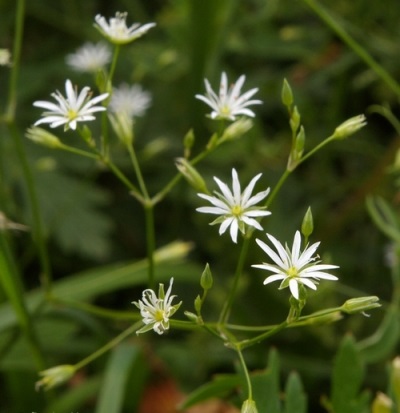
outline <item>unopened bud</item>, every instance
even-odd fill
[[[11,66],[11,54],[9,50],[7,49],[0,49],[0,66]]]
[[[312,214],[310,206],[307,210],[302,222],[301,229],[301,233],[302,233],[304,237],[308,238],[312,233],[314,228]]]
[[[176,167],[183,176],[194,189],[203,193],[208,193],[208,190],[204,180],[197,170],[193,167],[187,159],[183,158],[177,158],[175,162]]]
[[[51,148],[59,149],[63,147],[63,145],[57,136],[51,133],[46,130],[39,127],[32,127],[27,129],[25,136],[29,139],[41,145]]]
[[[289,108],[293,103],[293,94],[290,85],[286,79],[284,79],[281,94],[281,98],[282,102],[285,106]]]
[[[134,138],[133,127],[133,119],[125,112],[120,112],[115,114],[109,114],[109,119],[113,129],[119,140],[126,146],[131,146]]]
[[[340,125],[336,128],[333,136],[337,139],[344,139],[353,134],[363,127],[367,124],[365,115],[359,115],[351,118],[347,120]]]
[[[36,390],[39,390],[42,386],[44,390],[48,390],[61,384],[65,382],[71,378],[75,373],[75,367],[71,365],[62,365],[53,367],[43,371],[39,372],[39,375],[43,378],[37,382],[35,386]]]
[[[241,137],[251,129],[253,125],[253,123],[250,119],[246,118],[241,118],[236,121],[228,126],[224,131],[221,137],[218,142],[218,144],[219,144],[228,140],[232,140],[237,139]]]
[[[291,114],[290,122],[290,126],[293,134],[296,133],[300,125],[301,117],[299,112],[297,108],[297,106],[295,106]]]
[[[243,404],[241,408],[241,413],[258,413],[258,412],[255,401],[251,399],[247,399]]]
[[[195,136],[192,128],[186,134],[184,137],[183,142],[184,148],[185,158],[189,158],[191,149],[193,147],[195,140]]]
[[[201,276],[200,283],[201,287],[205,290],[207,290],[211,288],[213,284],[213,279],[211,271],[208,263],[207,263],[203,272]]]
[[[378,392],[372,404],[372,413],[391,413],[393,404],[392,400],[385,394],[380,392]]]
[[[366,311],[380,307],[382,304],[378,303],[379,299],[377,296],[369,296],[367,297],[363,297],[353,298],[348,300],[342,305],[341,310],[348,314],[352,314]]]
[[[202,303],[201,297],[198,295],[197,295],[194,301],[194,307],[197,313],[200,315],[201,311]]]

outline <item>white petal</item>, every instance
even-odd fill
[[[289,282],[289,288],[291,292],[292,295],[297,299],[299,299],[299,295],[298,286],[296,279],[291,279]]]

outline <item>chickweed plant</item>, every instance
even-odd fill
[[[286,165],[277,182],[272,182],[266,170],[259,170],[253,177],[244,176],[236,165],[230,165],[223,175],[231,178],[225,181],[220,172],[211,173],[213,180],[209,180],[202,167],[204,160],[226,147],[237,145],[254,125],[258,110],[267,98],[260,88],[250,86],[245,72],[236,78],[225,67],[219,77],[219,85],[204,78],[204,90],[198,90],[193,97],[203,109],[212,130],[204,147],[200,148],[192,129],[182,139],[182,156],[169,160],[172,178],[156,190],[148,184],[137,148],[136,124],[139,117],[149,116],[154,92],[127,80],[116,84],[114,79],[127,46],[134,47],[136,42],[142,42],[159,28],[157,22],[129,23],[133,16],[117,11],[113,17],[93,15],[93,37],[98,37],[97,43],[88,42],[66,56],[66,63],[76,73],[85,72],[92,81],[75,80],[71,75],[53,91],[31,103],[38,114],[24,134],[25,138],[51,151],[63,152],[65,157],[83,157],[111,173],[131,197],[131,202],[141,206],[144,218],[146,259],[143,263],[146,276],[141,282],[141,291],[126,302],[129,311],[122,312],[76,300],[68,300],[58,293],[52,276],[51,262],[29,165],[23,152],[23,145],[15,125],[16,103],[16,78],[20,65],[23,11],[20,5],[17,11],[16,46],[13,52],[0,48],[0,69],[11,73],[9,103],[2,118],[17,146],[32,206],[32,229],[15,222],[2,211],[0,218],[1,248],[0,265],[1,286],[12,307],[36,365],[38,378],[31,383],[40,393],[63,385],[78,377],[80,371],[129,338],[139,346],[172,337],[178,340],[195,330],[202,331],[218,344],[222,350],[232,355],[235,380],[224,382],[223,390],[235,392],[234,402],[242,413],[278,411],[268,409],[255,386],[258,379],[246,358],[246,349],[260,347],[261,352],[272,337],[288,329],[301,329],[340,321],[344,315],[365,314],[381,306],[377,296],[355,296],[336,306],[308,311],[307,306],[321,286],[331,292],[343,280],[340,259],[328,255],[323,243],[314,238],[313,201],[298,208],[304,210],[304,216],[288,239],[282,239],[271,229],[286,225],[275,209],[275,203],[289,177],[334,141],[346,146],[346,140],[367,126],[366,116],[357,113],[334,128],[331,134],[312,147],[308,143],[300,109],[296,104],[294,90],[286,79],[282,79],[281,97],[282,109],[288,113],[290,144]],[[42,290],[42,303],[76,309],[130,324],[110,341],[78,362],[54,365],[39,343],[34,327],[34,316],[25,300],[12,252],[12,235],[30,230],[38,252]],[[180,278],[173,273],[160,279],[158,269],[172,257],[186,256],[192,247],[189,243],[177,242],[160,249],[155,221],[158,208],[183,180],[196,203],[192,211],[202,219],[209,219],[216,243],[222,242],[235,269],[223,294],[222,305],[213,315],[210,310],[215,308],[213,297],[217,276],[213,268],[218,256],[200,264],[203,270],[190,276],[194,282],[193,300],[180,286]],[[283,296],[287,303],[286,315],[277,323],[273,322],[277,317],[264,312],[262,325],[236,323],[234,309],[239,300],[250,300],[243,286],[251,278],[267,296]],[[181,408],[186,409],[205,398],[217,395],[221,382],[210,381],[206,391],[194,393],[182,402]],[[289,385],[285,413],[305,412],[304,400],[297,406],[291,402],[297,393]],[[370,199],[369,208],[377,224],[386,229],[382,216],[383,204]],[[127,169],[114,162],[112,142],[117,142],[129,161]],[[381,393],[374,402],[375,412],[391,411],[378,406],[387,404],[390,397]],[[398,383],[399,360],[392,365],[394,382]],[[257,251],[263,259],[254,262],[249,259],[249,251]],[[313,2],[306,0],[322,19],[327,17]],[[345,341],[341,355],[350,354],[352,345]],[[333,406],[340,406],[340,396],[334,395]],[[79,139],[79,145],[69,138],[71,133]],[[332,404],[325,400],[325,406],[333,412]],[[104,278],[111,277],[117,274],[105,273]],[[346,364],[339,358],[339,365]]]

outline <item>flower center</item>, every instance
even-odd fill
[[[154,314],[154,318],[156,322],[160,322],[163,321],[164,317],[164,311],[160,309],[158,309]]]
[[[68,111],[68,119],[73,120],[77,118],[78,114],[79,113],[74,110],[70,109]]]
[[[242,215],[243,211],[242,207],[239,205],[234,205],[233,207],[232,205],[231,211],[232,215],[234,215],[236,217],[240,217]]]
[[[297,268],[292,266],[293,267],[290,267],[287,271],[287,273],[288,277],[293,278],[297,277],[298,276],[298,272]]]

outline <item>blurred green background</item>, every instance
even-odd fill
[[[175,175],[174,159],[182,155],[182,138],[192,126],[196,137],[195,152],[203,148],[215,127],[205,116],[208,109],[193,96],[204,91],[204,76],[217,88],[222,70],[233,80],[245,73],[245,90],[258,86],[262,105],[256,107],[255,127],[242,139],[221,147],[197,167],[213,188],[213,175],[229,182],[232,167],[239,169],[243,185],[259,172],[264,173],[257,187],[274,186],[285,169],[291,141],[287,115],[279,97],[284,77],[290,82],[306,133],[306,151],[330,135],[337,125],[359,113],[367,114],[368,126],[349,139],[329,145],[302,166],[289,178],[273,205],[271,219],[265,220],[264,230],[290,243],[309,205],[314,213],[315,231],[310,241],[322,241],[319,253],[340,266],[340,283],[321,283],[317,293],[310,294],[306,312],[340,304],[348,298],[360,295],[378,295],[384,303],[391,300],[393,287],[386,258],[390,241],[375,227],[364,205],[367,195],[382,195],[397,211],[399,204],[396,174],[390,172],[400,140],[389,122],[369,109],[374,105],[390,105],[394,114],[398,113],[398,95],[301,1],[283,0],[177,0],[163,1],[37,0],[27,3],[18,93],[17,121],[20,134],[40,117],[40,111],[32,106],[33,100],[46,100],[55,89],[63,90],[66,78],[81,86],[96,87],[90,75],[76,73],[66,66],[65,57],[85,42],[102,40],[92,24],[96,14],[112,17],[116,11],[128,11],[128,22],[157,22],[157,26],[141,39],[123,48],[114,83],[139,83],[153,95],[152,105],[144,118],[137,120],[135,144],[149,190],[154,193]],[[24,139],[42,210],[55,282],[83,277],[83,271],[142,260],[146,256],[143,210],[109,172],[85,159],[39,147]],[[195,245],[188,258],[157,270],[160,281],[176,275],[176,292],[187,310],[191,311],[203,265],[209,261],[215,280],[206,312],[210,318],[217,315],[240,250],[227,236],[218,237],[216,227],[209,226],[209,217],[194,212],[202,202],[183,180],[156,210],[157,248],[179,239]],[[137,341],[141,356],[134,358],[136,365],[121,412],[138,411],[142,390],[157,377],[172,377],[183,392],[189,392],[212,377],[215,372],[233,372],[232,355],[217,342],[201,333],[172,332],[164,338],[149,334]],[[91,412],[95,409],[108,354],[91,365],[73,383],[56,390],[47,400],[33,389],[37,376],[28,349],[19,334],[4,292],[0,291],[0,367],[0,413],[54,411],[56,395],[74,397],[74,411]],[[264,368],[269,349],[274,346],[281,355],[282,376],[296,369],[303,379],[312,412],[324,411],[318,399],[328,393],[333,357],[344,334],[351,332],[358,341],[374,333],[385,315],[387,306],[367,318],[357,314],[333,325],[287,331],[247,352],[250,369]],[[77,362],[114,337],[127,322],[107,320],[73,307],[38,304],[34,308],[36,330],[50,366]],[[399,79],[400,6],[397,0],[387,0],[384,4],[370,0],[321,2],[340,25],[358,41],[395,79]],[[286,315],[288,295],[272,286],[260,288],[263,275],[249,266],[265,259],[257,247],[248,254],[248,274],[231,316],[236,323],[267,324],[281,321]],[[0,210],[14,221],[31,226],[31,211],[16,148],[4,124],[0,124]],[[12,233],[9,240],[30,301],[40,286],[37,252],[29,232]],[[100,287],[80,299],[116,310],[134,311],[131,301],[139,299],[144,278],[128,279],[125,284]],[[386,363],[394,357],[399,346],[395,343],[368,367],[363,386],[374,391],[387,388]],[[12,49],[16,1],[0,0],[0,48]],[[112,143],[112,159],[131,177],[130,161],[117,141]],[[0,109],[5,110],[10,69],[0,66]],[[78,139],[71,131],[62,136],[68,143],[79,145]]]

